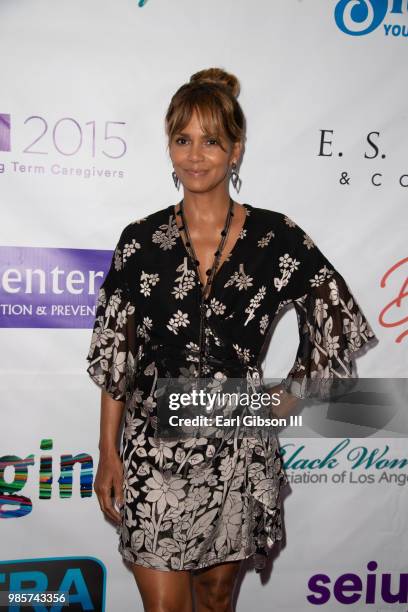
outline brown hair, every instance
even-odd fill
[[[190,81],[179,88],[172,98],[165,117],[165,125],[166,133],[170,142],[176,133],[180,132],[188,123],[194,111],[197,111],[202,128],[207,134],[215,135],[220,138],[227,137],[230,142],[242,141],[244,144],[245,136],[245,118],[241,107],[237,99],[240,91],[240,85],[236,76],[218,68],[208,68],[195,73],[190,77]],[[220,146],[224,149],[221,142]]]

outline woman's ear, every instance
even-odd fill
[[[242,145],[241,141],[237,141],[233,144],[232,153],[232,159],[239,165],[240,159],[241,161],[242,151]]]

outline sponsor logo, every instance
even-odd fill
[[[0,247],[0,327],[15,328],[91,328],[94,321],[96,306],[96,297],[106,271],[109,267],[113,251],[59,248],[20,247]]]
[[[378,567],[377,561],[372,560],[367,563],[367,569],[370,573],[359,574],[348,572],[341,575],[335,579],[324,573],[315,574],[307,581],[310,592],[306,598],[310,604],[321,605],[328,603],[332,599],[341,604],[348,605],[357,603],[374,604],[379,605],[383,603],[390,604],[406,604],[408,600],[408,573],[403,573],[398,575],[387,573],[375,574]]]
[[[2,596],[2,604],[6,601],[5,597],[15,594],[31,594],[35,593],[39,595],[49,592],[68,594],[69,603],[55,603],[50,607],[36,604],[30,605],[24,604],[24,610],[33,610],[39,611],[51,609],[55,612],[64,612],[64,610],[84,610],[96,612],[104,612],[105,608],[106,576],[106,568],[100,560],[92,557],[57,557],[53,558],[44,558],[17,560],[0,561],[0,592]],[[20,610],[23,606],[17,603],[9,605],[6,609]]]
[[[11,150],[10,137],[10,115],[6,114],[0,113],[0,151],[5,151],[7,152]]]
[[[408,256],[395,263],[383,276],[380,284],[382,288],[386,287],[388,282],[394,283],[395,291],[395,297],[388,303],[384,307],[381,311],[379,317],[379,322],[383,327],[392,328],[396,328],[407,327],[396,337],[395,342],[400,343],[408,334],[408,313],[406,308],[405,314],[400,310],[404,300],[407,308],[408,288]],[[401,285],[397,285],[399,277]]]
[[[390,37],[408,37],[408,26],[406,23],[406,18],[408,11],[408,5],[407,0],[340,0],[336,5],[334,13],[335,21],[340,30],[346,34],[354,36],[360,36],[369,34],[381,26],[384,35]],[[387,17],[390,21],[384,22]],[[404,19],[405,23],[399,23]]]
[[[33,508],[32,500],[20,493],[27,483],[29,467],[36,465],[35,455],[31,454],[24,458],[13,455],[7,455],[0,457],[0,519],[15,518],[20,518],[30,513]],[[61,454],[59,462],[59,477],[57,481],[59,489],[59,498],[66,499],[72,497],[73,483],[73,470],[76,464],[80,466],[79,483],[80,498],[87,498],[92,496],[93,474],[93,457],[87,453],[79,453],[75,455],[69,454]],[[50,453],[41,455],[39,459],[38,492],[39,499],[50,499],[55,488],[53,472],[54,458]],[[42,439],[40,449],[44,451],[50,451],[53,447],[53,439]],[[10,471],[13,476],[10,480]]]
[[[319,456],[311,456],[305,444],[286,443],[280,446],[284,467],[288,472],[289,482],[296,484],[324,484],[330,482],[336,484],[372,485],[377,484],[391,483],[403,486],[408,484],[408,473],[406,472],[408,464],[408,457],[396,457],[391,454],[389,445],[371,449],[364,445],[352,446],[350,438],[345,438],[324,454]]]
[[[367,163],[375,163],[377,167],[375,172],[370,171],[369,178],[371,185],[377,188],[381,188],[387,181],[383,179],[384,173],[377,171],[382,161],[386,159],[388,152],[386,153],[383,145],[380,141],[381,135],[379,131],[371,131],[361,138],[366,142],[364,149],[364,159],[369,161]],[[319,139],[317,150],[317,157],[322,158],[330,158],[334,161],[336,157],[344,158],[344,151],[339,149],[336,142],[335,130],[331,129],[321,129]],[[356,183],[356,177],[347,170],[339,170],[338,183],[342,186],[349,186]],[[396,176],[393,178],[400,187],[404,188],[408,188],[408,173],[406,172]]]
[[[95,178],[115,180],[124,178],[126,172],[117,166],[127,153],[127,144],[123,134],[126,123],[122,121],[107,121],[85,120],[81,121],[74,117],[63,117],[52,120],[40,115],[31,115],[25,118],[12,118],[10,113],[0,113],[0,153],[12,153],[16,156],[12,160],[8,154],[6,161],[0,162],[0,174],[12,174],[20,177],[31,176],[42,176],[65,177],[88,180]],[[97,160],[103,160],[103,165],[96,165]]]

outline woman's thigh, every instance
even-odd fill
[[[141,595],[145,612],[193,612],[191,584],[191,573],[188,571],[165,571],[143,567],[132,563],[132,570]]]
[[[237,576],[241,565],[241,561],[218,564],[209,568],[202,569],[192,574],[192,581],[197,605],[196,612],[230,612],[232,609],[232,601],[234,588]]]

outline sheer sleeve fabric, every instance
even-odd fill
[[[290,219],[286,218],[295,260],[294,280],[289,290],[289,301],[294,304],[297,316],[300,340],[294,364],[282,384],[288,392],[302,399],[310,397],[327,399],[347,388],[347,379],[355,377],[352,357],[366,344],[377,340],[371,327],[344,279],[325,257],[306,233]]]
[[[128,226],[122,233],[114,251],[108,272],[99,290],[96,305],[96,312],[89,351],[87,357],[88,363],[87,372],[97,385],[106,391],[114,400],[125,401],[128,377],[134,369],[136,351],[136,310],[129,281],[130,258],[140,246],[135,239],[131,237]]]

